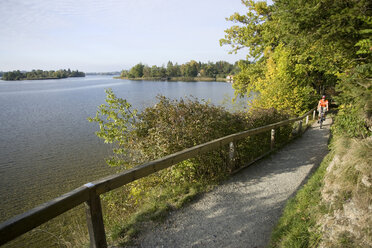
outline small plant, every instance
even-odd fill
[[[357,247],[354,243],[353,239],[353,235],[352,235],[348,232],[346,231],[342,233],[338,236],[338,245],[339,243],[340,247],[347,248],[353,248]]]

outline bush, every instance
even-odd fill
[[[232,113],[221,107],[213,105],[207,102],[200,102],[196,99],[192,98],[177,100],[171,100],[163,96],[158,96],[158,104],[147,108],[140,114],[125,100],[116,97],[112,91],[107,91],[107,105],[101,105],[95,118],[89,120],[98,122],[101,130],[96,134],[108,143],[115,143],[114,156],[107,160],[110,166],[118,166],[123,169],[127,169],[139,164],[163,157],[170,154],[231,134],[277,122],[290,117],[273,109],[255,109],[248,112],[238,112]],[[202,178],[209,180],[217,179],[228,170],[226,158],[228,148],[212,152],[180,164],[182,172],[171,170],[171,178],[174,178],[174,173],[178,175],[182,174],[185,178],[179,180],[198,180]],[[241,150],[240,154],[247,153],[254,156],[261,154],[266,149],[270,147],[270,132],[256,135],[239,142],[238,148]],[[291,124],[276,131],[276,142],[279,144],[288,141],[291,131]]]
[[[144,110],[139,115],[126,100],[117,98],[110,89],[107,93],[107,105],[100,105],[96,117],[89,119],[100,124],[100,131],[96,134],[105,140],[105,142],[114,144],[114,155],[106,161],[109,165],[116,166],[121,170],[127,169],[146,162],[231,134],[277,122],[288,118],[288,116],[273,109],[258,109],[247,112],[238,112],[232,113],[219,106],[215,106],[207,102],[200,102],[196,99],[192,98],[177,100],[172,100],[160,95],[157,104]],[[270,149],[270,131],[237,142],[237,159],[234,165],[230,164],[228,156],[229,150],[228,144],[221,148],[182,162],[145,178],[138,180],[104,196],[103,203],[107,215],[105,219],[114,226],[116,239],[123,236],[123,229],[127,233],[134,233],[131,228],[117,224],[139,209],[143,216],[152,216],[165,211],[171,206],[177,208],[193,195],[203,190],[210,185],[214,185],[228,176],[232,170],[262,154]],[[286,143],[290,137],[293,126],[289,125],[276,131],[276,144]],[[111,216],[110,212],[119,213],[127,217]],[[140,218],[134,218],[125,220],[131,223]]]
[[[271,132],[265,132],[263,133],[254,135],[244,139],[237,142],[238,150],[238,156],[239,164],[247,163],[270,150],[271,142]],[[269,124],[278,122],[284,120],[289,119],[289,115],[278,111],[273,108],[268,109],[251,109],[246,115],[245,119],[246,123],[245,124],[246,130],[264,126]],[[276,148],[288,142],[291,137],[292,129],[292,125],[287,125],[275,130],[275,142]]]
[[[335,119],[335,123],[332,129],[334,135],[343,135],[349,137],[366,137],[372,134],[368,129],[364,119],[362,118],[361,110],[354,105],[342,105],[339,107],[339,111]]]

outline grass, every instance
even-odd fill
[[[352,235],[348,232],[344,232],[340,234],[338,238],[338,245],[340,245],[340,247],[347,248],[355,248],[357,247],[353,240],[353,239]]]
[[[372,145],[372,138],[358,139],[354,139],[343,137],[339,137],[335,143],[334,148],[338,156],[337,162],[325,177],[325,186],[330,189],[325,196],[323,201],[331,208],[327,216],[323,217],[321,221],[326,231],[323,240],[328,246],[337,247],[372,247],[372,241],[371,229],[372,223],[372,212],[370,208],[372,201],[372,171],[371,167],[372,157],[371,149]],[[331,234],[330,229],[335,229]]]
[[[134,244],[133,243],[139,232],[149,223],[154,222],[162,222],[168,215],[171,210],[175,210],[180,208],[191,201],[196,195],[209,190],[214,186],[209,184],[184,182],[186,183],[177,185],[172,187],[161,185],[155,187],[145,198],[144,202],[140,203],[138,209],[134,212],[128,215],[128,211],[125,215],[120,216],[120,212],[112,209],[106,209],[106,213],[107,215],[105,219],[110,219],[105,223],[107,231],[109,243],[114,243],[122,246]],[[119,215],[109,215],[113,210]],[[119,194],[118,197],[122,197]],[[122,211],[123,213],[127,211]]]
[[[270,247],[317,247],[321,237],[319,230],[317,230],[316,223],[317,214],[326,210],[321,205],[321,188],[323,184],[323,180],[326,170],[334,155],[331,151],[325,158],[319,167],[311,177],[303,188],[299,190],[296,196],[288,201],[284,210],[284,212],[272,234],[270,245]]]

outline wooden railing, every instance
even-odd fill
[[[271,130],[271,151],[274,147],[275,141],[275,129],[282,126],[298,121],[298,132],[301,132],[303,119],[306,118],[306,124],[308,124],[310,114],[314,111],[313,116],[315,120],[315,110],[311,110],[302,116],[297,118],[287,120],[257,128],[233,134],[202,144],[184,150],[150,162],[146,163],[125,171],[119,174],[112,175],[96,181],[88,183],[78,188],[48,202],[38,206],[29,211],[14,217],[0,224],[0,246],[33,229],[67,211],[85,202],[86,209],[87,223],[89,234],[91,247],[107,247],[106,238],[103,222],[100,195],[107,192],[154,173],[169,167],[180,162],[194,157],[223,146],[229,144],[230,148],[229,159],[233,162],[235,155],[235,142],[246,137]]]

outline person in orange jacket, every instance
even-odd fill
[[[323,110],[324,114],[324,121],[325,119],[325,112],[327,112],[329,108],[328,104],[328,100],[326,100],[325,94],[324,96],[323,94],[322,99],[319,100],[318,107],[317,107],[319,115],[318,114],[319,119],[318,117],[318,122],[319,124],[321,110]]]

